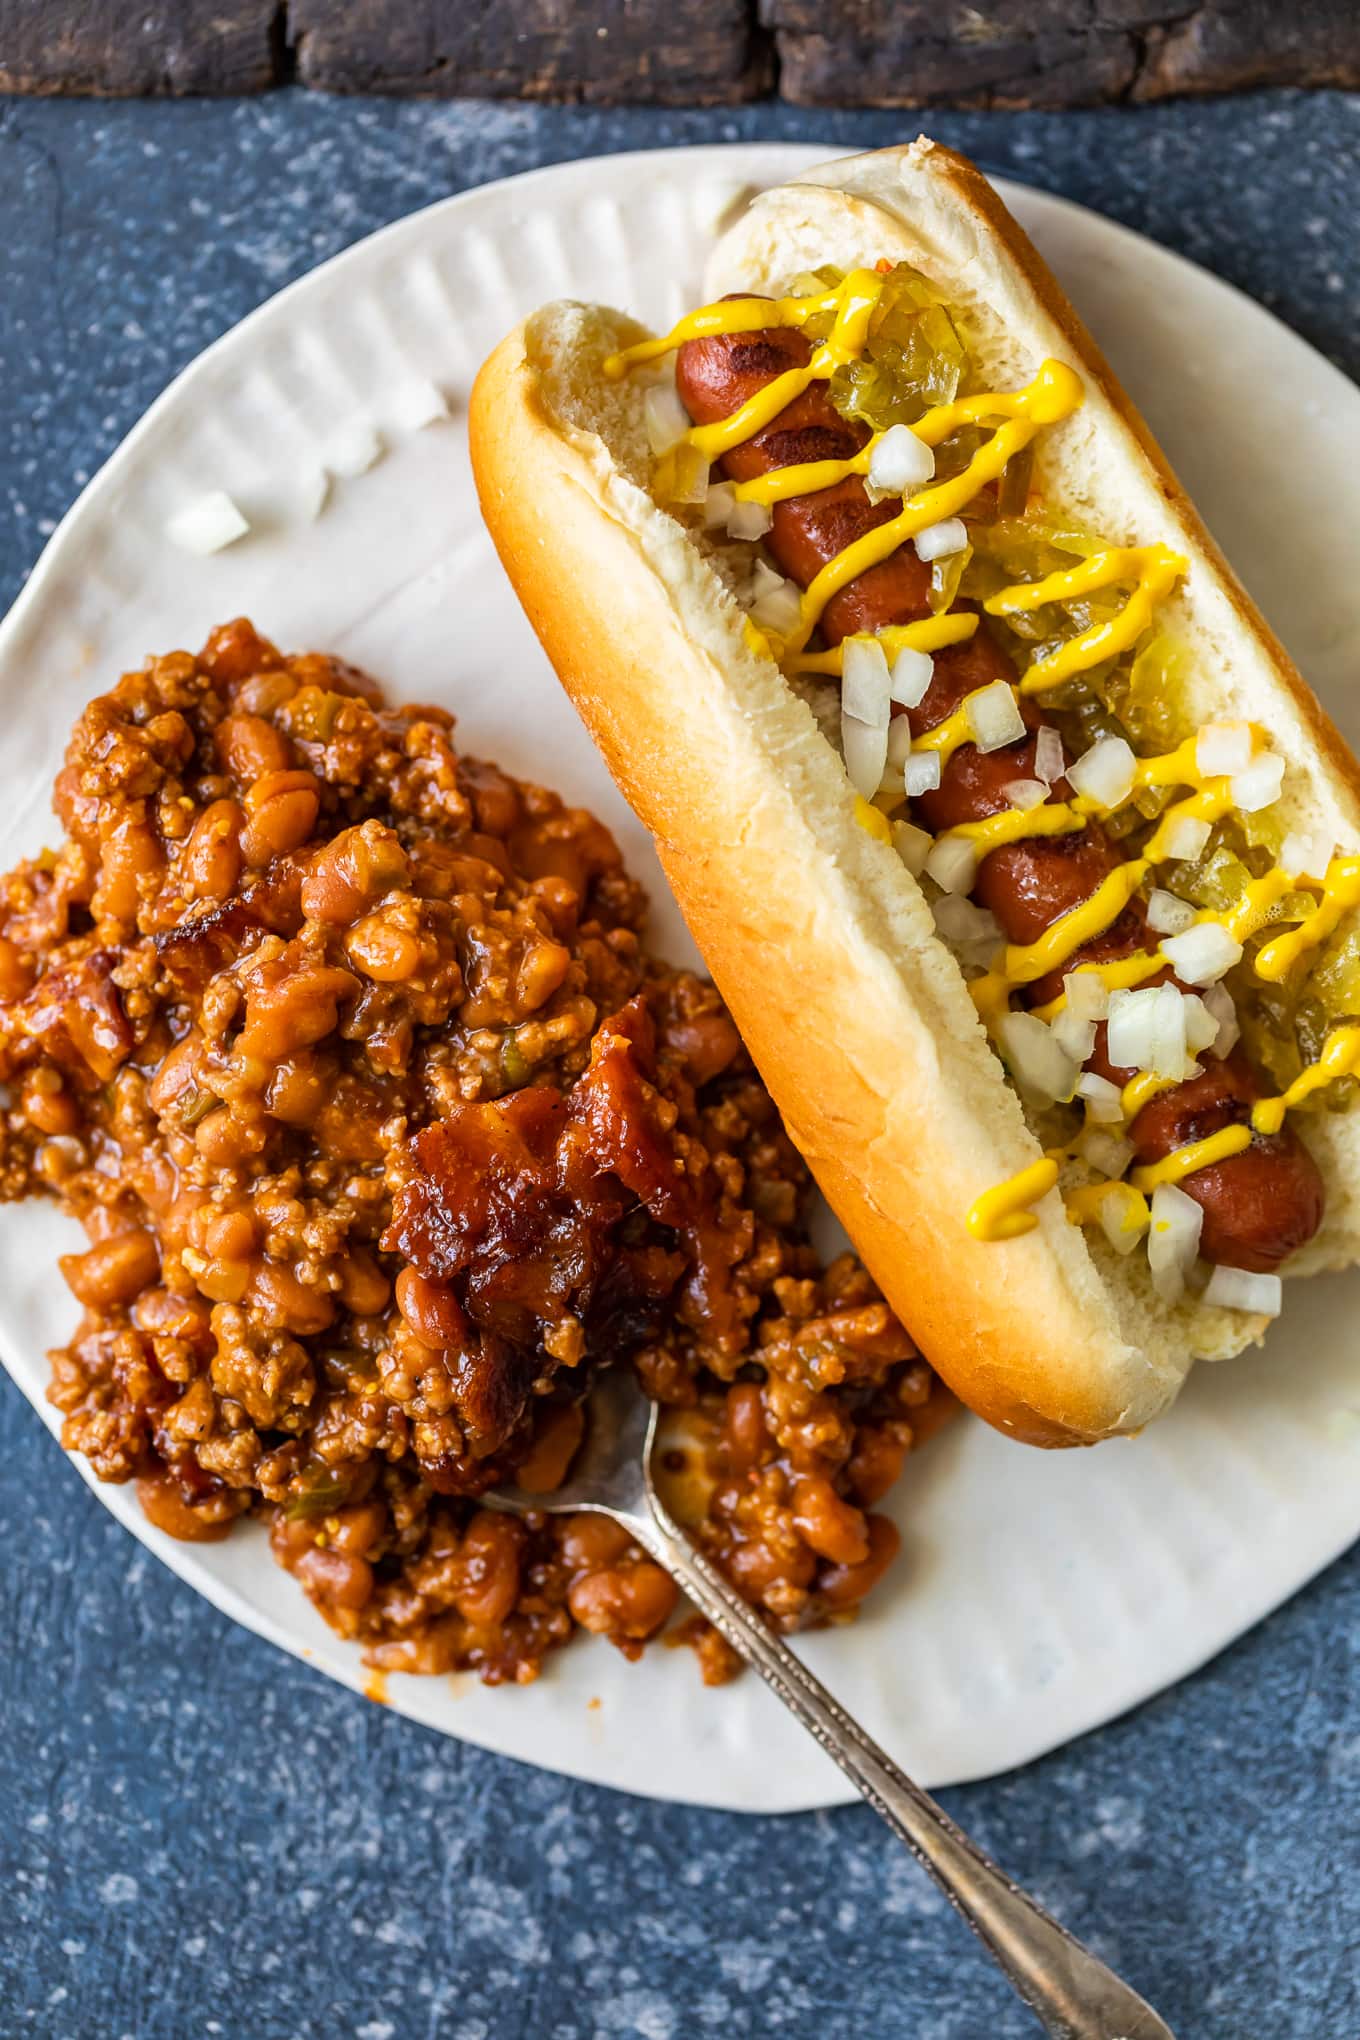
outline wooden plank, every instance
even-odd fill
[[[1200,0],[1018,0],[986,8],[953,0],[760,0],[760,18],[774,37],[782,97],[807,105],[1059,107],[1225,90],[1256,84],[1360,85],[1360,4],[1351,0]]]
[[[1148,37],[1132,95],[1140,101],[1189,92],[1220,92],[1259,86],[1360,87],[1360,0],[1301,0],[1301,4],[1280,4],[1280,0],[1218,0],[1195,9],[1184,18],[1153,31]]]
[[[281,71],[281,11],[276,0],[0,0],[0,92],[116,96],[247,93],[273,85]]]
[[[850,106],[1069,106],[1280,84],[1360,87],[1360,0],[1011,0],[628,0],[311,0],[0,0],[0,91],[105,95],[243,93],[296,77],[304,84],[331,91],[692,105],[735,103],[773,87],[796,104]]]
[[[299,80],[332,91],[369,91],[404,95],[505,97],[611,103],[629,100],[671,105],[728,103],[757,96],[772,83],[767,48],[747,0],[528,0],[314,0],[290,0],[288,21]]]

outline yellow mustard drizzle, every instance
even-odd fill
[[[932,485],[905,500],[900,514],[856,539],[822,568],[801,596],[799,625],[787,644],[791,654],[801,650],[816,627],[826,606],[843,588],[886,559],[921,530],[959,514],[986,484],[997,479],[1013,457],[1024,449],[1042,426],[1060,421],[1078,407],[1082,399],[1081,382],[1070,368],[1052,359],[1044,363],[1034,381],[1020,391],[987,399],[997,414],[1006,418],[957,476]]]
[[[1121,1094],[1121,1109],[1125,1121],[1130,1124],[1153,1099],[1168,1090],[1176,1087],[1177,1080],[1158,1076],[1151,1072],[1139,1071],[1124,1088]]]
[[[1051,574],[1036,582],[1005,587],[983,605],[989,614],[1003,616],[1077,598],[1132,578],[1134,588],[1117,616],[1091,626],[1030,667],[1020,682],[1021,694],[1044,692],[1101,660],[1127,651],[1151,626],[1154,603],[1168,592],[1189,565],[1185,559],[1159,544],[1135,548],[1110,548],[1093,555],[1074,567]]]
[[[890,663],[904,649],[931,653],[939,649],[971,639],[978,627],[979,619],[975,612],[948,612],[903,625],[887,626],[872,635],[871,641],[879,643]],[[797,672],[839,676],[842,672],[845,646],[854,640],[849,636],[829,651],[799,657],[790,669]]]
[[[1038,430],[1071,414],[1083,401],[1080,380],[1067,365],[1049,359],[1021,391],[973,395],[933,408],[912,429],[925,444],[936,447],[962,426],[999,423],[960,473],[906,498],[897,517],[865,534],[828,562],[800,597],[799,622],[787,642],[745,620],[747,646],[782,659],[789,670],[834,675],[842,671],[843,646],[808,655],[806,647],[832,598],[928,526],[959,514],[1027,446]],[[610,381],[695,339],[782,326],[797,328],[830,313],[832,328],[806,364],[773,379],[729,417],[689,429],[681,443],[711,463],[767,426],[816,380],[828,378],[862,353],[885,280],[879,272],[857,269],[828,291],[804,298],[735,300],[699,308],[664,336],[621,350],[602,365]],[[1151,870],[1168,859],[1178,820],[1218,821],[1234,809],[1231,777],[1201,779],[1193,737],[1166,755],[1137,761],[1135,788],[1187,785],[1193,791],[1167,809],[1138,857],[1125,861],[1033,944],[1006,946],[1001,964],[970,986],[980,1016],[993,1031],[1008,1007],[1011,989],[1047,975],[1114,923]],[[1000,590],[983,607],[999,618],[1078,599],[1126,581],[1133,585],[1116,615],[1090,626],[1033,663],[1014,686],[1017,695],[1039,694],[1134,646],[1151,626],[1156,605],[1187,570],[1188,562],[1163,544],[1100,549],[1071,568]],[[1313,912],[1258,951],[1258,975],[1277,983],[1333,932],[1345,912],[1360,904],[1360,857],[1333,859],[1321,883],[1276,868],[1252,881],[1229,909],[1196,917],[1219,923],[1239,942],[1259,932],[1288,892],[1307,889],[1322,894]],[[1096,1183],[1067,1193],[1068,1213],[1079,1223],[1098,1222],[1100,1205],[1115,1190],[1138,1200],[1129,1208],[1140,1231],[1147,1223],[1145,1191],[1183,1178],[1248,1146],[1253,1129],[1239,1124],[1181,1148],[1121,1183]],[[1019,1237],[1038,1223],[1031,1209],[1058,1181],[1058,1160],[1051,1154],[979,1196],[968,1213],[968,1230],[981,1241]],[[1000,813],[946,833],[975,845],[980,859],[1005,844],[1074,831],[1107,808],[1079,798]],[[1279,1097],[1256,1102],[1251,1125],[1259,1133],[1278,1132],[1286,1112],[1337,1076],[1360,1073],[1360,1025],[1336,1029],[1320,1054]],[[734,486],[736,499],[771,505],[869,472],[882,433],[876,433],[852,458],[787,466]],[[978,625],[972,612],[933,617],[875,634],[889,658],[905,647],[929,652],[967,639]],[[974,736],[965,700],[948,718],[914,740],[914,750],[938,752],[942,764]],[[1110,989],[1136,985],[1167,965],[1158,949],[1078,969],[1096,971]],[[1141,1072],[1123,1090],[1121,1103],[1126,1122],[1173,1082]],[[891,827],[882,811],[857,794],[854,818],[870,835],[891,842]],[[1036,1011],[1049,1020],[1066,1004],[1064,994]]]
[[[1256,959],[1257,974],[1271,982],[1280,982],[1304,955],[1319,946],[1337,926],[1344,912],[1360,904],[1360,857],[1332,859],[1324,878],[1322,888],[1323,896],[1315,912],[1293,931],[1276,937],[1262,947]]]
[[[1055,422],[1078,407],[1081,401],[1080,381],[1064,365],[1047,359],[1032,383],[1011,394],[986,393],[957,399],[929,410],[910,429],[914,436],[933,449],[965,425],[986,423],[998,418],[1033,420],[1024,442],[1043,424]],[[735,485],[735,497],[768,505],[829,487],[853,475],[868,475],[876,448],[887,434],[876,432],[852,458],[788,465]],[[954,514],[955,510],[935,510],[925,518],[926,524]],[[970,500],[980,484],[971,488],[958,508]]]
[[[1009,1179],[983,1192],[974,1201],[967,1215],[967,1227],[972,1237],[983,1242],[994,1242],[1019,1237],[1034,1229],[1038,1221],[1031,1208],[1056,1186],[1059,1172],[1058,1162],[1050,1156],[1045,1156]]]
[[[1264,1135],[1278,1134],[1287,1111],[1302,1103],[1311,1093],[1340,1077],[1360,1074],[1360,1025],[1341,1025],[1330,1034],[1318,1059],[1306,1067],[1285,1092],[1276,1097],[1258,1101],[1253,1108],[1252,1121],[1255,1130]]]
[[[979,862],[994,850],[1024,840],[1070,833],[1084,826],[1083,818],[1066,805],[1045,803],[1026,810],[1011,808],[974,822],[958,824],[941,833],[936,842],[961,841],[973,844]]]
[[[860,795],[856,793],[854,815],[857,825],[870,835],[888,844],[892,841],[891,826],[884,812]]]
[[[1124,957],[1096,963],[1083,963],[1077,966],[1077,973],[1094,975],[1099,978],[1107,990],[1132,989],[1160,970],[1167,967],[1166,960],[1159,952],[1140,951]],[[1048,1023],[1065,1009],[1068,1002],[1065,990],[1050,1001],[1030,1009],[1039,1018]]]
[[[1250,1145],[1253,1136],[1251,1126],[1234,1123],[1213,1134],[1181,1146],[1157,1162],[1132,1170],[1129,1180],[1137,1190],[1147,1193],[1163,1184],[1180,1182],[1184,1177],[1236,1155]]]

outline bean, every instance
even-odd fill
[[[358,992],[358,982],[351,973],[338,968],[319,966],[303,969],[273,984],[253,988],[248,995],[246,1023],[238,1043],[242,1053],[273,1064],[296,1049],[312,1046],[336,1028],[340,1002]]]
[[[36,969],[31,961],[9,937],[0,936],[0,1000],[11,1002],[21,998],[30,990],[36,978]]]
[[[373,1591],[373,1571],[365,1559],[314,1543],[294,1560],[293,1571],[313,1599],[339,1611],[357,1613],[366,1605]]]
[[[640,1640],[653,1634],[667,1621],[678,1600],[678,1589],[669,1575],[659,1566],[648,1560],[633,1565],[589,1573],[576,1581],[569,1591],[568,1605],[573,1618],[588,1631]]]
[[[30,1074],[22,1088],[22,1108],[25,1116],[40,1132],[52,1136],[74,1134],[80,1122],[80,1111],[76,1102],[66,1090],[60,1073],[49,1066],[42,1066]]]
[[[247,863],[261,869],[275,858],[297,849],[313,833],[320,808],[320,790],[314,775],[305,771],[281,770],[267,773],[255,780],[246,794],[247,819],[240,836],[240,847]]]
[[[386,1307],[391,1291],[391,1283],[372,1257],[362,1249],[351,1249],[340,1266],[340,1295],[347,1309],[358,1316],[375,1316]]]
[[[82,1253],[60,1256],[60,1264],[64,1277],[79,1301],[89,1309],[105,1310],[128,1304],[157,1277],[160,1259],[154,1238],[142,1227],[106,1239]]]
[[[234,714],[226,718],[217,726],[214,737],[216,751],[225,769],[245,788],[265,775],[287,769],[292,764],[292,747],[286,735],[273,724],[251,714]]]
[[[334,1319],[334,1305],[329,1295],[304,1284],[293,1271],[279,1264],[266,1261],[258,1266],[249,1285],[250,1301],[271,1326],[301,1336],[318,1333],[326,1329]]]
[[[516,1003],[520,1012],[533,1012],[544,1004],[561,985],[566,977],[571,963],[571,952],[563,945],[550,941],[538,941],[529,945],[521,956],[516,973],[515,986]]]
[[[182,853],[182,876],[185,895],[188,899],[223,901],[231,895],[239,879],[242,862],[240,834],[246,820],[242,808],[233,800],[221,799],[211,803],[197,819]]]
[[[736,1384],[725,1397],[721,1429],[716,1445],[716,1459],[721,1470],[734,1474],[741,1474],[760,1462],[769,1440],[760,1383],[750,1382]]]
[[[407,981],[415,975],[421,960],[420,941],[409,929],[398,926],[381,912],[368,916],[351,929],[345,943],[346,953],[352,963],[367,977],[379,983],[395,983]]]
[[[622,1526],[601,1515],[583,1513],[569,1517],[560,1532],[560,1550],[564,1563],[571,1568],[582,1571],[594,1571],[613,1564],[628,1550],[632,1540]]]
[[[306,917],[339,925],[349,925],[393,888],[408,884],[411,863],[394,831],[373,820],[343,831],[320,851],[303,881],[300,897]]]
[[[153,1112],[163,1115],[185,1092],[195,1088],[199,1064],[204,1050],[203,1038],[195,1032],[188,1035],[164,1056],[147,1088],[147,1100]]]
[[[435,1350],[461,1347],[467,1339],[467,1322],[450,1286],[424,1277],[410,1266],[402,1268],[396,1279],[395,1293],[398,1309],[414,1334],[423,1344]]]
[[[864,1430],[859,1433],[847,1470],[850,1482],[859,1501],[870,1505],[889,1492],[899,1476],[912,1440],[912,1430],[905,1425]]]
[[[801,1536],[820,1555],[839,1565],[853,1567],[863,1562],[868,1556],[870,1548],[865,1518],[859,1510],[841,1498],[829,1480],[820,1475],[802,1475],[795,1481],[793,1491],[794,1520]]]
[[[839,1611],[858,1604],[872,1589],[891,1564],[900,1546],[900,1536],[894,1524],[887,1517],[871,1514],[866,1518],[869,1546],[868,1555],[858,1564],[835,1564],[826,1569],[818,1580],[817,1592],[820,1601],[828,1610]]]
[[[119,821],[101,842],[100,875],[93,903],[96,916],[108,916],[134,928],[143,898],[153,891],[164,868],[164,852],[155,832],[136,811]]]
[[[536,1434],[528,1452],[515,1469],[517,1487],[528,1493],[548,1493],[560,1486],[580,1445],[585,1429],[585,1413],[581,1403],[561,1403],[552,1408]]]
[[[232,1517],[213,1518],[187,1503],[171,1475],[152,1475],[137,1480],[138,1498],[144,1514],[153,1525],[167,1534],[182,1541],[203,1543],[221,1541],[232,1528]]]
[[[519,1524],[511,1517],[484,1509],[472,1517],[459,1552],[458,1585],[454,1595],[455,1606],[466,1621],[477,1627],[492,1627],[506,1620],[518,1600],[520,1581],[519,1556],[522,1534]]]
[[[243,617],[214,628],[199,656],[199,664],[225,688],[238,684],[261,669],[277,665],[279,655],[269,642],[260,637],[249,620]]]

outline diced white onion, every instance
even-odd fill
[[[890,708],[890,675],[884,651],[875,637],[855,636],[845,639],[843,650],[841,701],[842,713],[874,728],[887,728]]]
[[[1132,792],[1136,779],[1136,757],[1123,737],[1112,736],[1101,739],[1068,768],[1067,779],[1076,793],[1103,808],[1113,810],[1125,803]]]
[[[1334,853],[1335,843],[1322,832],[1310,833],[1292,830],[1285,838],[1280,851],[1281,866],[1291,877],[1323,878]]]
[[[1175,1081],[1183,1080],[1188,1062],[1184,1000],[1175,986],[1169,984],[1149,989],[1116,990],[1110,994],[1107,1045],[1110,1061],[1116,1068],[1133,1068]]]
[[[250,531],[249,523],[232,499],[224,491],[216,490],[199,497],[173,516],[166,525],[166,533],[171,542],[184,551],[201,556],[209,556],[234,542]]]
[[[1152,1074],[1171,1079],[1184,1079],[1190,1059],[1187,1031],[1187,1013],[1185,997],[1175,986],[1169,984],[1154,988],[1152,995],[1154,1002],[1151,1036],[1152,1055],[1149,1067]]]
[[[768,532],[772,523],[772,514],[767,506],[758,502],[742,500],[734,500],[726,521],[727,534],[736,540],[757,541]]]
[[[1109,996],[1109,1033],[1104,1048],[1116,1069],[1148,1069],[1152,1060],[1152,1003],[1156,997],[1155,991],[1110,991]]]
[[[1222,1308],[1251,1312],[1273,1318],[1279,1316],[1282,1306],[1282,1280],[1277,1274],[1260,1273],[1219,1265],[1214,1270],[1203,1294],[1203,1302]]]
[[[905,760],[903,768],[904,791],[910,799],[938,789],[941,781],[941,760],[938,751],[914,752]]]
[[[1019,740],[1025,733],[1025,726],[1012,687],[1002,679],[967,695],[965,702],[966,718],[978,750],[989,753]]]
[[[1164,889],[1155,888],[1150,891],[1147,906],[1147,925],[1153,932],[1162,935],[1177,935],[1194,926],[1196,919],[1196,909],[1191,903]]]
[[[1047,799],[1049,788],[1044,781],[1037,779],[1019,779],[1005,783],[1001,789],[1009,804],[1020,811],[1028,812],[1040,805]]]
[[[1101,1228],[1110,1244],[1121,1255],[1127,1255],[1134,1249],[1148,1225],[1146,1206],[1137,1192],[1127,1183],[1113,1183],[1100,1199],[1098,1214]]]
[[[1041,726],[1036,736],[1034,767],[1036,777],[1051,785],[1064,776],[1065,756],[1061,737],[1056,729],[1046,724]]]
[[[868,472],[870,487],[891,494],[900,494],[920,486],[931,479],[935,472],[935,452],[907,426],[899,423],[890,427],[874,447]]]
[[[708,530],[726,529],[736,503],[733,485],[725,482],[710,485],[706,492],[703,510],[703,527]]]
[[[750,612],[755,622],[783,637],[789,636],[797,626],[801,615],[800,591],[794,582],[784,579],[769,569],[763,561],[756,561],[753,580],[754,598]]]
[[[1256,812],[1271,806],[1280,796],[1286,761],[1280,754],[1267,752],[1252,761],[1246,769],[1234,775],[1231,781],[1231,793],[1235,806],[1243,812]]]
[[[1197,922],[1181,934],[1167,937],[1161,944],[1162,952],[1183,982],[1196,985],[1208,985],[1217,981],[1242,959],[1243,947],[1216,921]]]
[[[1017,1011],[1004,1014],[998,1028],[1000,1044],[1017,1083],[1043,1099],[1067,1103],[1074,1094],[1078,1071],[1075,1061],[1063,1051],[1049,1027],[1032,1014]]]
[[[330,476],[323,466],[318,465],[307,470],[301,475],[296,492],[296,500],[301,514],[309,521],[314,521],[320,514],[325,505],[330,486]]]
[[[1218,1037],[1219,1023],[1200,996],[1193,994],[1183,994],[1182,999],[1184,1015],[1187,1049],[1192,1056],[1197,1056],[1203,1051],[1212,1047]]]
[[[366,417],[356,416],[341,426],[327,442],[325,460],[332,473],[341,478],[354,478],[368,471],[382,457],[383,447],[379,433]]]
[[[1217,1034],[1209,1046],[1215,1057],[1222,1059],[1230,1053],[1240,1037],[1240,1029],[1233,1000],[1225,985],[1217,984],[1208,988],[1203,995],[1202,1003],[1217,1023]]]
[[[1076,1153],[1101,1175],[1114,1179],[1121,1178],[1133,1158],[1134,1148],[1128,1140],[1090,1126],[1083,1130],[1074,1145]]]
[[[644,418],[649,447],[654,457],[661,457],[673,450],[685,438],[692,422],[674,386],[662,385],[648,389],[644,398]]]
[[[915,535],[914,544],[919,558],[926,563],[961,552],[968,544],[967,530],[961,518],[953,517],[930,525]]]
[[[1088,1070],[1079,1077],[1075,1094],[1084,1100],[1091,1120],[1101,1124],[1117,1124],[1123,1120],[1122,1095],[1118,1086],[1108,1079]]]
[[[896,772],[902,773],[911,750],[911,733],[908,718],[904,715],[891,718],[890,722],[887,752],[887,767]]]
[[[853,786],[867,801],[879,791],[886,759],[887,733],[886,723],[876,728],[843,713],[841,721],[841,735],[846,772]]]
[[[1203,1220],[1203,1210],[1196,1201],[1174,1184],[1164,1183],[1155,1188],[1151,1202],[1151,1224],[1148,1236],[1148,1256],[1154,1288],[1166,1302],[1176,1302],[1183,1292],[1186,1278],[1196,1259]]]
[[[1208,778],[1235,775],[1249,766],[1252,757],[1253,737],[1250,724],[1243,721],[1211,722],[1200,729],[1196,741],[1196,767],[1201,776]]]
[[[976,875],[977,857],[976,848],[970,839],[945,836],[936,840],[926,860],[925,871],[946,893],[968,893]]]
[[[447,419],[449,413],[446,399],[434,382],[426,378],[414,378],[396,387],[387,406],[392,422],[402,429],[416,431]]]
[[[892,699],[903,707],[909,709],[919,705],[930,686],[934,671],[934,659],[930,654],[909,648],[904,648],[895,655],[891,671],[891,687]]]
[[[930,834],[907,821],[896,821],[891,825],[892,843],[907,869],[918,878],[923,872],[932,842]]]
[[[1064,992],[1067,1000],[1067,1009],[1084,1020],[1099,1021],[1107,1017],[1110,997],[1109,988],[1097,971],[1076,970],[1065,975],[1063,981]]]
[[[1164,842],[1168,859],[1180,861],[1194,861],[1201,856],[1209,841],[1211,833],[1211,824],[1201,818],[1189,815],[1180,815],[1171,817],[1165,826]]]
[[[937,928],[944,939],[952,943],[995,943],[1001,940],[1001,928],[990,912],[976,906],[960,892],[946,892],[933,903],[932,910]]]
[[[1066,1052],[1079,1064],[1083,1063],[1094,1053],[1096,1024],[1093,1020],[1083,1018],[1064,1008],[1051,1023],[1055,1037]]]

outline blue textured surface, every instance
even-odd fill
[[[133,1544],[89,1495],[13,1389],[0,1383],[0,1520],[6,1532],[0,1689],[0,2032],[92,2040],[302,2040],[680,2040],[733,2033],[841,2040],[1021,2040],[1035,2029],[904,1854],[866,1810],[758,1821],[636,1802],[453,1745],[345,1693],[226,1623]],[[910,118],[756,108],[729,115],[383,104],[286,95],[237,104],[118,105],[0,102],[0,507],[0,601],[9,601],[72,496],[174,372],[267,294],[366,232],[447,192],[542,163],[611,149],[775,135],[862,146],[901,138]],[[1184,2040],[1351,2040],[1359,2032],[1360,1560],[1353,1554],[1251,1637],[1171,1695],[1014,1778],[946,1794],[949,1807],[1006,1865],[1155,2000]],[[937,116],[931,129],[999,169],[1080,199],[1188,253],[1272,306],[1353,374],[1360,372],[1360,101],[1271,95],[1233,102],[1078,115]]]

